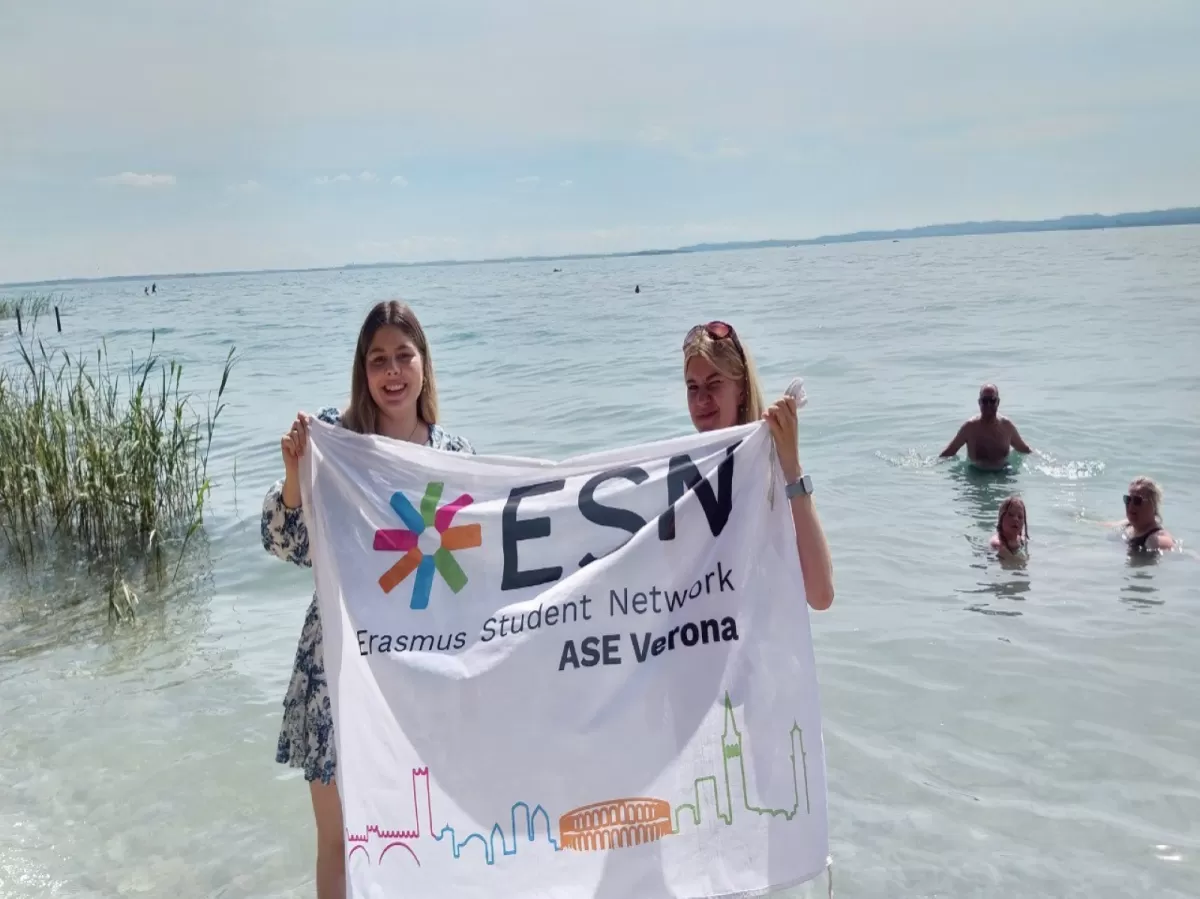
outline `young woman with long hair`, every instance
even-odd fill
[[[753,360],[732,325],[718,320],[690,328],[683,342],[684,374],[689,412],[694,426],[701,432],[765,420],[770,428],[779,462],[785,479],[808,605],[815,610],[829,609],[834,599],[833,569],[830,552],[814,503],[812,481],[805,474],[799,457],[797,408],[795,399],[786,395],[765,410]]]
[[[438,422],[438,398],[429,343],[417,317],[407,305],[393,300],[376,304],[367,315],[359,333],[352,367],[350,401],[344,410],[326,406],[318,414],[319,420],[365,434],[373,434],[453,452],[475,452],[468,440],[445,431]],[[276,757],[277,762],[302,769],[309,785],[317,833],[316,885],[318,899],[342,899],[345,894],[344,830],[336,781],[336,762],[331,709],[324,666],[321,622],[315,592],[301,631],[290,684],[286,694]],[[309,416],[301,411],[280,441],[285,476],[269,489],[264,500],[261,525],[262,542],[267,551],[292,564],[311,567],[309,539],[299,485],[299,462],[308,445]]]

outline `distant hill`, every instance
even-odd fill
[[[354,263],[341,266],[303,269],[273,269],[128,275],[0,284],[2,288],[49,286],[116,281],[143,281],[202,277],[387,268],[443,266],[524,262],[552,262],[591,259],[640,257],[748,249],[780,248],[845,243],[993,234],[1185,225],[1200,224],[1200,207],[1186,207],[1162,210],[1104,215],[1095,214],[1073,215],[1049,220],[963,222],[884,231],[865,231],[800,239],[784,239],[697,244],[675,248],[607,253],[509,257],[466,260],[451,259],[410,263],[396,262]]]
[[[969,222],[922,226],[914,228],[885,231],[864,231],[806,239],[751,241],[692,245],[668,252],[707,252],[720,250],[802,246],[841,243],[1011,233],[1103,229],[1200,224],[1200,206],[1156,211],[1124,213],[1112,215],[1087,214],[1066,216],[1050,220]]]

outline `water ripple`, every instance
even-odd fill
[[[1200,775],[1194,761],[1200,734],[1200,560],[1188,553],[1131,565],[1111,531],[1129,478],[1149,472],[1166,486],[1166,523],[1189,546],[1200,540],[1200,365],[1200,228],[969,238],[620,260],[164,279],[151,299],[134,283],[73,285],[62,334],[44,333],[49,346],[88,351],[104,338],[115,361],[145,354],[153,327],[160,350],[185,361],[184,386],[208,396],[231,344],[242,354],[214,450],[205,563],[159,600],[148,600],[138,627],[113,627],[87,593],[84,575],[30,587],[0,574],[0,719],[12,723],[0,744],[0,878],[5,896],[140,894],[245,897],[311,895],[312,832],[304,784],[272,762],[284,688],[312,584],[311,573],[278,563],[258,543],[258,513],[266,487],[281,473],[278,440],[298,410],[344,402],[357,327],[366,308],[382,296],[409,297],[432,338],[445,424],[468,435],[482,451],[561,456],[688,430],[678,344],[690,324],[720,316],[736,323],[773,397],[799,373],[813,401],[801,416],[801,452],[836,559],[836,606],[814,619],[830,775],[830,821],[838,896],[1145,896],[1193,899],[1199,878]],[[1004,407],[1038,453],[1005,476],[978,476],[935,458],[973,406],[981,382],[1000,383]],[[1029,504],[1031,553],[1023,567],[1005,566],[986,547],[1000,499],[1014,490]],[[0,322],[0,363],[15,361],[12,329]]]

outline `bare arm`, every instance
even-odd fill
[[[1157,550],[1169,551],[1175,548],[1175,543],[1171,534],[1164,529],[1156,533],[1152,539],[1155,541]]]
[[[790,500],[792,518],[796,533],[796,542],[808,603],[813,609],[821,611],[831,607],[834,597],[833,567],[829,547],[811,495],[800,495]]]
[[[960,428],[954,437],[940,455],[943,458],[950,458],[955,456],[962,447],[966,444],[969,431],[969,423],[965,423]]]
[[[830,550],[811,495],[797,495],[790,500],[790,508],[807,602],[812,609],[820,611],[830,608],[834,598],[833,568]],[[786,396],[764,412],[764,417],[771,429],[783,475],[789,484],[802,477],[803,471],[799,459],[795,399]]]
[[[1008,424],[1010,438],[1013,448],[1024,454],[1030,454],[1033,452],[1029,445],[1022,438],[1015,424],[1010,420]]]
[[[290,510],[299,509],[302,503],[298,472],[291,470],[286,470],[281,489],[281,496],[283,504]]]

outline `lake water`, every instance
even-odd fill
[[[1196,897],[1200,884],[1200,560],[1200,438],[1200,227],[929,240],[647,258],[160,280],[153,298],[137,282],[68,287],[62,334],[42,331],[49,345],[91,351],[103,336],[115,359],[147,350],[152,328],[197,391],[213,389],[229,346],[241,354],[214,454],[215,491],[205,541],[165,599],[144,601],[137,624],[109,625],[102,601],[71,602],[89,587],[82,567],[30,584],[0,570],[0,896],[286,897],[312,895],[312,823],[303,779],[273,761],[283,695],[312,577],[267,555],[258,542],[262,494],[281,470],[277,441],[297,411],[345,400],[355,333],[369,304],[392,295],[410,299],[430,332],[446,424],[486,451],[554,457],[688,431],[678,345],[690,324],[716,317],[733,321],[756,357],[769,395],[802,374],[812,402],[801,414],[801,448],[835,557],[838,598],[829,612],[813,615],[828,756],[835,895],[842,897]],[[1000,384],[1003,408],[1038,452],[1002,484],[967,475],[960,464],[932,464],[989,379]],[[1141,473],[1165,486],[1165,521],[1186,549],[1150,565],[1133,565],[1102,521],[1120,519],[1123,487]],[[1004,570],[984,551],[1000,496],[1017,489],[1027,498],[1033,551],[1025,570]],[[14,360],[13,322],[0,322],[0,357]]]

